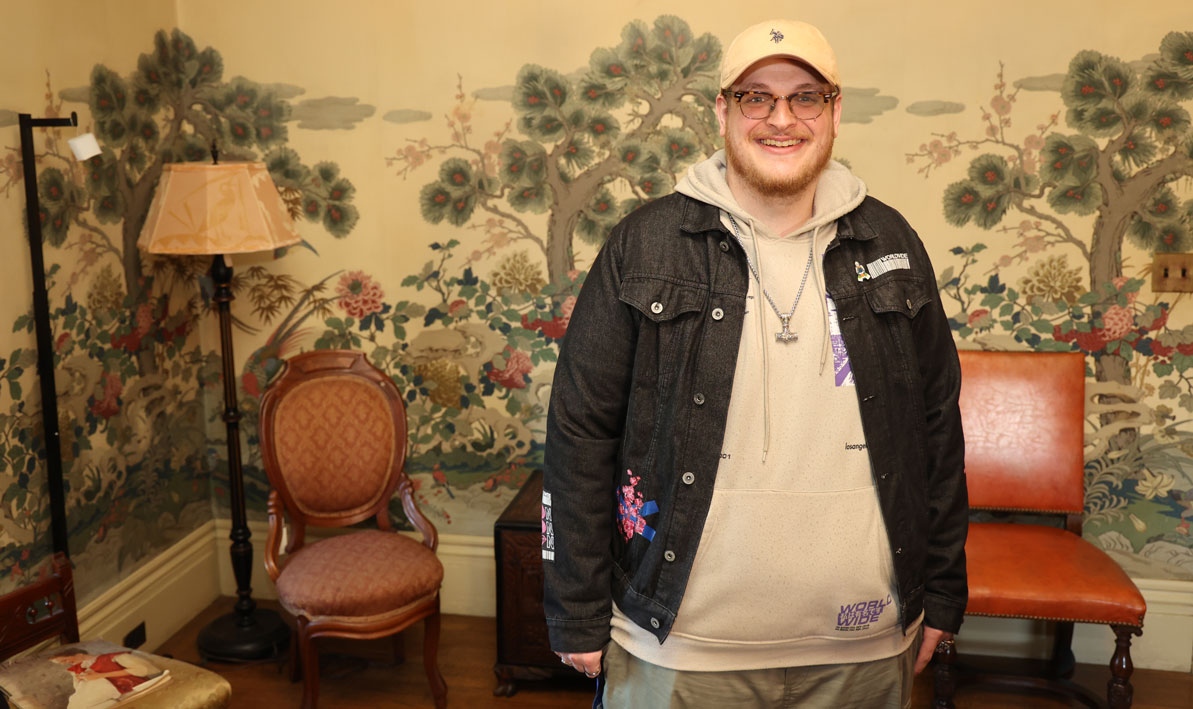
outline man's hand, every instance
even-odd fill
[[[556,653],[561,659],[562,663],[569,666],[591,678],[597,677],[601,671],[601,666],[602,652],[598,651],[586,653]]]
[[[944,642],[952,642],[954,635],[925,625],[923,628],[923,636],[922,641],[916,661],[914,671],[918,675],[930,662],[939,643]]]

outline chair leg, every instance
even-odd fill
[[[310,636],[309,627],[309,619],[299,615],[296,620],[299,643],[299,656],[302,662],[302,668],[304,683],[301,709],[316,709],[319,683],[318,656],[314,641]]]
[[[1072,651],[1072,640],[1074,629],[1074,623],[1061,621],[1054,624],[1054,643],[1049,670],[1054,677],[1064,679],[1071,678],[1075,669],[1075,657]]]
[[[1110,709],[1128,709],[1132,706],[1133,698],[1133,688],[1129,680],[1133,670],[1133,666],[1130,655],[1131,635],[1142,635],[1142,629],[1138,627],[1122,625],[1111,625],[1116,637],[1116,649],[1110,663],[1110,667],[1112,676],[1107,685],[1107,698]]]
[[[299,642],[297,630],[292,630],[289,652],[290,676],[291,684],[299,681],[302,677],[302,670],[301,666],[302,658],[298,648]]]
[[[391,636],[391,640],[393,649],[394,660],[394,664],[397,665],[404,663],[406,656],[405,651],[404,632],[399,632]]]
[[[939,642],[935,649],[933,657],[934,677],[934,697],[932,705],[934,709],[954,709],[953,699],[957,686],[957,671],[954,665],[957,657],[954,640],[950,639]]]
[[[437,607],[436,611],[425,619],[424,644],[424,666],[435,702],[436,709],[445,709],[446,703],[447,687],[437,665],[437,658],[440,630],[440,615]]]

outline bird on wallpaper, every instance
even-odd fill
[[[336,271],[304,291],[294,306],[267,338],[263,345],[251,353],[245,362],[241,382],[242,389],[254,398],[259,398],[270,381],[278,374],[285,359],[293,350],[298,339],[306,331],[299,329],[310,316],[324,309],[340,296],[324,297],[320,295],[326,282],[341,272]]]

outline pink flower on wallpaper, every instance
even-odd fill
[[[1108,307],[1102,316],[1104,327],[1104,337],[1109,341],[1121,339],[1134,329],[1134,314],[1130,309],[1116,305]]]
[[[373,278],[362,271],[352,271],[341,276],[336,291],[341,306],[349,316],[360,319],[372,313],[382,311],[382,300],[384,295],[379,285]]]
[[[1130,279],[1124,275],[1113,279],[1112,281],[1116,288],[1120,291],[1126,286]],[[1138,295],[1138,291],[1130,291],[1125,293],[1129,304],[1134,304]]]
[[[524,329],[541,331],[545,337],[562,340],[570,323],[570,319],[577,300],[575,296],[570,296],[560,307],[562,314],[549,320],[544,320],[540,318],[530,321],[528,315],[522,314],[521,324]]]
[[[148,334],[152,328],[154,318],[152,306],[148,303],[142,303],[138,308],[135,317],[135,334],[142,337]]]
[[[570,320],[577,301],[577,296],[570,296],[560,305],[565,327],[570,324]]]
[[[527,379],[525,375],[529,374],[532,368],[532,364],[529,357],[526,353],[506,347],[505,352],[507,359],[505,368],[501,370],[494,369],[487,372],[487,376],[496,383],[511,389],[521,389],[527,387]]]
[[[103,418],[110,418],[120,412],[118,399],[122,392],[123,384],[119,377],[113,374],[105,372],[100,376],[103,387],[102,398],[93,398],[90,408],[92,413]]]

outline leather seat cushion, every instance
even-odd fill
[[[393,611],[438,590],[443,578],[443,567],[433,551],[417,541],[393,532],[367,530],[331,537],[305,546],[290,556],[276,582],[279,598],[284,606],[308,616],[375,616]]]
[[[1026,524],[971,523],[966,548],[969,590],[968,614],[1141,626],[1146,609],[1145,601],[1136,586],[1118,564],[1104,552],[1078,536],[1062,529]]]

